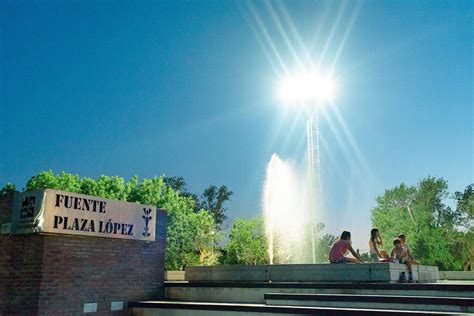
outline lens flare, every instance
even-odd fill
[[[286,104],[298,104],[315,103],[332,100],[335,96],[336,92],[336,87],[335,80],[329,75],[322,75],[315,73],[308,73],[304,72],[302,73],[290,74],[281,81],[278,90],[278,94],[281,100]]]

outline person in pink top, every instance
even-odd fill
[[[340,238],[333,244],[329,253],[329,261],[332,263],[358,263],[358,262],[362,263],[364,261],[360,257],[354,250],[351,245],[351,234],[347,231],[343,231]],[[354,258],[345,257],[346,251],[350,251],[354,257]]]

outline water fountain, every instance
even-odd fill
[[[269,255],[270,263],[311,263],[311,229],[310,212],[307,186],[305,184],[306,177],[298,174],[295,167],[289,162],[281,160],[276,154],[273,154],[270,161],[267,166],[263,195],[263,200],[262,204],[265,223],[266,234],[269,245]]]

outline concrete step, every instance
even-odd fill
[[[474,298],[474,283],[467,284],[445,283],[421,284],[392,284],[370,283],[318,283],[286,282],[280,283],[256,282],[238,283],[230,282],[226,283],[222,282],[218,283],[204,282],[185,283],[179,282],[167,282],[165,285],[167,299],[174,300],[198,302],[196,301],[217,302],[242,303],[254,303],[261,304],[265,303],[264,294],[269,293],[324,294],[380,295],[420,296],[441,297],[461,297]]]
[[[402,273],[408,275],[407,266],[403,264],[393,263],[365,263],[361,264],[288,264],[266,265],[257,265],[253,266],[243,265],[201,266],[193,267],[187,267],[185,273],[185,280],[190,281],[237,282],[263,282],[268,281],[279,282],[379,282],[394,283],[398,281]],[[422,282],[436,282],[439,278],[438,268],[434,266],[415,265],[412,267],[414,280]]]
[[[397,311],[384,309],[361,309],[347,308],[325,307],[287,306],[270,306],[262,304],[247,304],[225,303],[185,302],[165,301],[146,301],[142,302],[130,302],[128,305],[131,311],[131,315],[142,316],[153,316],[157,315],[164,316],[170,315],[177,316],[209,316],[216,315],[220,316],[243,315],[241,314],[250,315],[274,314],[283,315],[299,315],[303,314],[318,315],[339,315],[343,316],[348,315],[409,315],[419,316],[424,315],[469,315],[464,313],[440,312],[414,311],[405,310],[401,311]]]
[[[374,295],[359,295],[337,294],[310,294],[266,293],[264,298],[267,305],[302,306],[308,306],[345,308],[368,308],[402,310],[442,311],[449,312],[461,312],[470,313],[474,312],[474,298],[444,297],[412,296]]]

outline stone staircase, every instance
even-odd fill
[[[392,283],[401,266],[370,267],[368,272],[360,270],[362,265],[347,265],[345,269],[354,269],[356,276],[349,282],[343,282],[337,273],[340,266],[326,265],[329,272],[321,275],[322,267],[299,267],[292,271],[286,271],[281,267],[257,267],[253,275],[249,267],[231,267],[227,270],[222,265],[213,270],[212,267],[192,268],[191,273],[186,272],[187,282],[172,281],[166,283],[166,301],[133,302],[129,304],[132,315],[244,315],[297,315],[301,314],[322,315],[474,315],[474,282]],[[327,279],[331,273],[338,281],[311,281],[311,272],[316,270],[320,273],[314,277]],[[387,277],[386,282],[375,282],[370,280],[375,278]],[[421,267],[418,271],[434,271],[434,269]],[[366,275],[367,281],[360,280],[362,275]],[[267,280],[270,274],[273,280]],[[420,280],[424,277],[420,272]],[[433,278],[427,274],[425,278]],[[280,275],[274,271],[281,271]]]
[[[417,296],[387,295],[365,295],[343,294],[317,294],[273,293],[266,293],[264,297],[266,305],[291,306],[313,306],[322,307],[341,308],[352,307],[350,308],[397,310],[437,311],[467,313],[474,313],[474,302],[473,298],[455,297]]]
[[[207,315],[260,315],[264,314],[293,315],[303,314],[322,315],[472,315],[474,311],[474,284],[375,284],[371,283],[359,284],[339,284],[329,283],[325,284],[297,283],[245,283],[241,284],[229,283],[216,284],[207,282],[199,283],[184,283],[168,282],[166,286],[166,301],[133,302],[129,305],[133,315]]]

